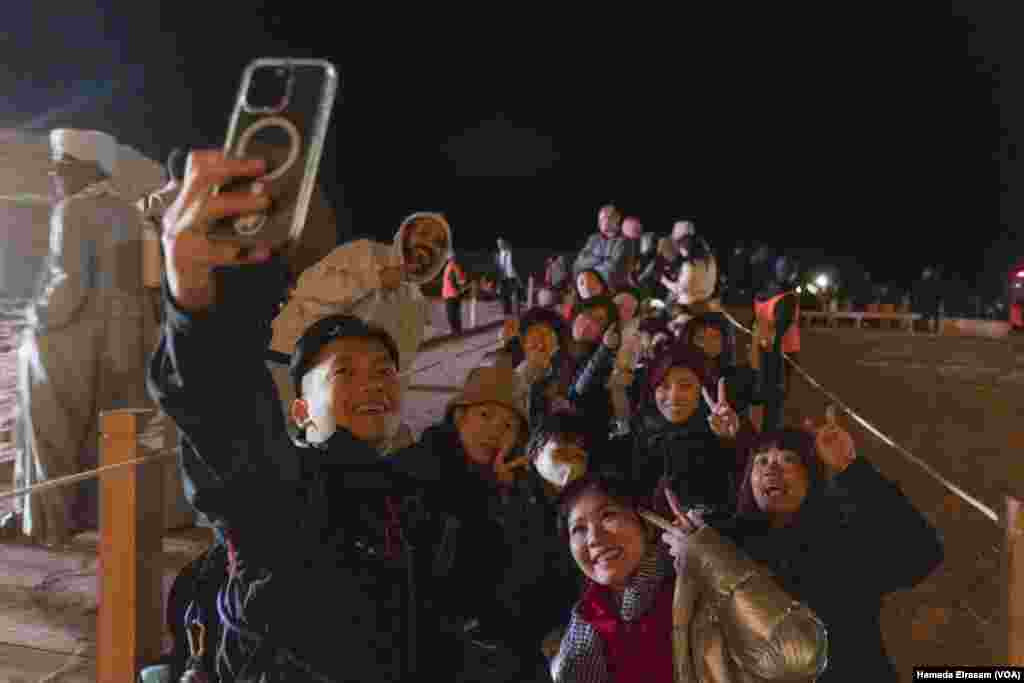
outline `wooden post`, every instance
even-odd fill
[[[161,463],[157,461],[136,466],[128,466],[100,475],[100,558],[99,612],[97,618],[97,681],[134,681],[141,666],[156,661],[161,655],[163,614],[162,581],[163,494]],[[101,444],[100,466],[133,460],[145,454],[139,446],[139,436],[156,412],[151,410],[117,410],[100,413]]]
[[[1024,666],[1024,502],[1007,495],[1005,507],[1004,576],[1003,580],[1005,609],[1004,622],[1006,640],[1005,644],[1006,655],[1003,661],[993,663],[1001,665]]]

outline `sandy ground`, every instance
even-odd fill
[[[961,338],[938,338],[884,331],[805,330],[802,363],[812,376],[887,435],[997,512],[1007,491],[1024,488],[1024,466],[1016,456],[1024,440],[1021,388],[1024,383],[1024,342]],[[905,681],[915,664],[989,664],[998,638],[1000,549],[1001,532],[990,520],[952,495],[903,456],[851,422],[860,453],[894,479],[945,535],[947,561],[917,589],[888,597],[882,618],[887,645]],[[92,681],[96,587],[95,535],[78,539],[76,550],[60,552],[17,545],[0,547],[0,681],[38,680],[66,664],[69,670],[59,681]],[[420,353],[405,407],[406,421],[416,433],[441,418],[446,405],[471,369],[482,362],[484,353],[495,347],[496,329],[447,343]],[[208,542],[205,530],[193,530],[166,538],[163,562],[167,587],[175,572]],[[796,381],[788,407],[790,420],[821,413],[826,399],[803,381]],[[442,306],[436,305],[430,335],[447,333]],[[500,314],[494,303],[480,306],[479,322],[492,321]],[[883,561],[901,548],[880,546],[865,562]]]

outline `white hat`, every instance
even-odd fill
[[[55,129],[50,132],[51,157],[55,160],[66,155],[82,161],[95,162],[107,176],[113,176],[116,169],[119,150],[116,139],[110,135],[99,131],[70,129]]]

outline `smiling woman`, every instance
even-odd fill
[[[715,681],[812,680],[825,668],[826,635],[823,625],[810,611],[791,600],[763,569],[738,552],[735,546],[710,527],[700,526],[685,533],[683,521],[676,521],[680,532],[662,537],[673,542],[674,567],[668,551],[655,540],[655,528],[646,526],[640,515],[635,487],[625,479],[607,475],[588,475],[567,486],[559,500],[560,520],[576,564],[588,580],[551,668],[555,682],[648,681],[654,683],[708,680],[711,671]]]

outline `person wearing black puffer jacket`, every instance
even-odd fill
[[[885,478],[872,463],[857,454],[853,440],[831,413],[821,427],[806,423],[803,429],[786,429],[758,434],[750,446],[752,454],[739,495],[738,517],[718,529],[754,560],[770,568],[785,591],[819,615],[829,634],[828,668],[817,680],[821,683],[865,681],[893,682],[900,679],[885,650],[880,621],[883,597],[895,591],[911,589],[925,579],[944,559],[944,545],[940,534],[893,482]]]
[[[147,380],[151,395],[179,427],[190,447],[182,465],[193,506],[214,523],[229,547],[229,577],[216,596],[223,635],[216,660],[219,679],[238,683],[450,680],[459,662],[432,656],[458,640],[445,626],[444,605],[433,599],[435,587],[446,576],[454,526],[451,515],[425,508],[417,483],[381,458],[376,446],[389,437],[401,406],[397,346],[387,333],[350,316],[330,316],[311,325],[300,338],[291,356],[290,372],[297,396],[290,415],[301,431],[295,442],[286,429],[277,388],[265,364],[273,319],[287,283],[286,264],[265,248],[244,249],[206,237],[213,220],[267,209],[269,199],[261,193],[223,192],[213,198],[208,190],[236,179],[255,179],[265,172],[264,161],[230,159],[213,150],[191,153],[184,188],[163,218],[165,321],[162,337],[150,363]],[[231,286],[222,269],[232,270],[242,280]]]
[[[575,368],[567,398],[572,409],[587,420],[591,431],[591,442],[599,451],[608,438],[614,413],[608,383],[614,368],[615,357],[621,341],[618,325],[618,313],[614,302],[607,296],[597,296],[581,304],[575,314],[572,330],[574,345],[573,352]]]
[[[550,680],[541,648],[544,637],[563,622],[576,596],[577,582],[571,561],[558,532],[554,503],[545,496],[541,481],[531,469],[508,468],[526,440],[528,424],[524,398],[525,389],[513,368],[477,367],[469,376],[461,393],[449,404],[444,420],[424,432],[418,445],[389,458],[397,470],[420,482],[426,491],[425,506],[453,515],[459,526],[454,554],[446,559],[453,568],[436,594],[460,632],[464,634],[461,651],[447,653],[449,658],[462,663],[454,678],[443,679],[458,683],[476,681],[528,683]]]
[[[631,478],[645,491],[652,492],[666,479],[685,506],[703,508],[706,521],[715,522],[729,518],[735,511],[739,444],[746,443],[749,436],[749,427],[742,429],[738,417],[721,393],[715,405],[709,405],[704,384],[707,374],[706,361],[700,349],[677,342],[661,349],[652,361],[647,380],[646,402],[631,427],[633,452]],[[724,382],[718,385],[724,391]]]

